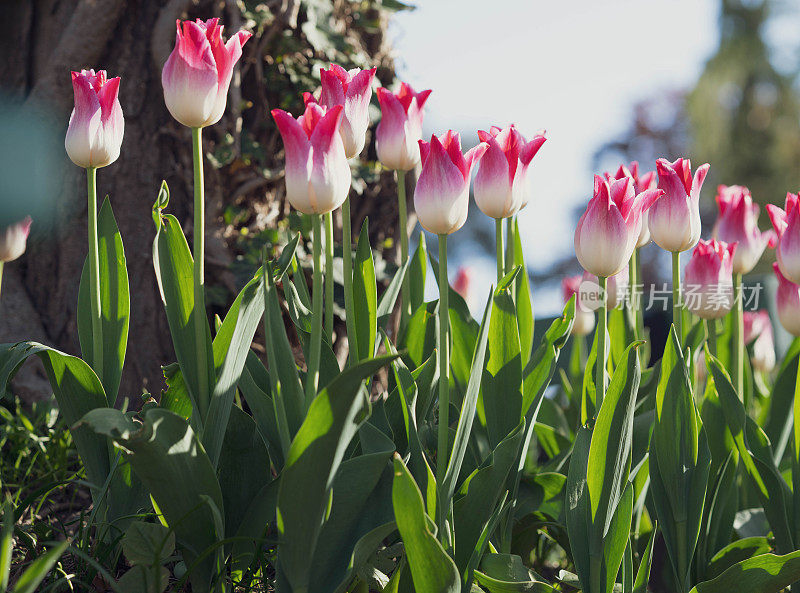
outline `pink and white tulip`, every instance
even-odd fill
[[[684,303],[687,309],[703,319],[717,319],[725,316],[730,310],[734,301],[733,283],[732,278],[734,253],[737,248],[736,244],[729,244],[712,239],[708,241],[700,240],[692,253],[692,257],[684,271]]]
[[[654,203],[648,214],[648,224],[653,241],[663,249],[672,252],[680,252],[688,250],[695,246],[700,238],[701,226],[699,207],[699,199],[700,191],[710,166],[706,164],[699,166],[693,178],[691,172],[691,164],[689,159],[680,158],[671,163],[663,158],[657,160],[658,186],[664,192],[663,196]]]
[[[607,294],[607,309],[614,309],[623,305],[626,299],[629,287],[629,269],[626,265],[621,271],[614,275],[607,278],[606,290]],[[581,296],[582,294],[582,306],[592,311],[599,309],[602,304],[599,281],[596,275],[584,272],[582,279]]]
[[[578,223],[574,237],[575,250],[578,260],[586,271],[597,276],[610,277],[618,273],[626,267],[638,240],[642,215],[662,194],[662,190],[652,189],[636,194],[632,179],[628,177],[613,181],[610,185],[602,176],[595,175],[594,194]]]
[[[758,262],[767,244],[774,248],[776,240],[773,232],[761,232],[758,227],[759,206],[753,203],[749,189],[742,186],[731,186],[719,185],[716,199],[719,210],[719,216],[713,230],[713,237],[724,242],[737,244],[733,264],[733,272],[743,274],[750,272]]]
[[[583,283],[583,275],[569,276],[562,279],[562,291],[565,304],[574,294],[576,299],[575,305],[576,307],[572,330],[573,335],[584,336],[592,332],[595,324],[595,316],[593,310],[581,301],[581,287]]]
[[[173,117],[183,125],[194,128],[200,128],[214,124],[220,120],[226,107],[227,98],[234,67],[242,54],[242,48],[252,34],[246,31],[239,31],[225,43],[222,38],[223,28],[216,17],[205,21],[176,21],[177,31],[175,47],[166,62],[162,71],[162,83],[166,106]]]
[[[337,105],[343,105],[343,114],[340,132],[347,158],[352,158],[360,154],[365,146],[367,129],[369,125],[369,105],[372,94],[372,83],[377,68],[363,70],[355,68],[348,71],[332,63],[329,70],[322,69],[320,73],[322,90],[318,101],[309,93],[304,93],[303,97],[306,104],[317,102],[322,106],[329,109]]]
[[[800,286],[787,278],[782,272],[778,263],[773,263],[773,268],[778,281],[778,288],[776,292],[776,306],[778,319],[782,326],[790,333],[795,336],[800,336]]]
[[[460,266],[457,271],[455,279],[452,284],[452,288],[466,301],[469,301],[470,293],[470,289],[473,277],[473,269],[467,266]]]
[[[119,77],[108,79],[105,69],[96,72],[90,69],[71,73],[75,104],[70,119],[65,141],[65,147],[69,157],[76,165],[85,168],[97,168],[106,166],[114,162],[119,157],[124,131],[124,119],[118,96],[120,81]]]
[[[497,219],[507,218],[517,213],[526,201],[528,168],[532,159],[547,139],[542,135],[536,135],[529,143],[516,129],[513,124],[504,129],[492,125],[489,132],[478,131],[479,139],[487,144],[488,148],[481,160],[474,184],[474,195],[476,203],[483,213],[490,217]]]
[[[376,129],[376,149],[378,158],[386,168],[401,171],[407,171],[415,168],[420,161],[420,154],[418,143],[422,138],[423,108],[432,90],[426,90],[416,93],[410,85],[402,82],[399,90],[396,94],[382,87],[376,91],[381,110],[381,119]]]
[[[745,344],[753,342],[751,361],[754,368],[762,372],[768,373],[775,367],[776,359],[772,326],[768,312],[764,309],[756,311],[747,311],[743,312],[744,332],[744,340]]]
[[[462,155],[459,133],[450,130],[440,137],[432,135],[430,143],[420,140],[419,145],[421,154],[422,170],[416,186],[414,197],[415,208],[420,224],[429,232],[439,235],[448,235],[461,228],[466,221],[469,204],[469,188],[472,170],[489,146],[482,142]]]
[[[639,165],[638,161],[632,161],[629,167],[621,164],[613,178],[608,172],[605,175],[610,184],[615,179],[620,179],[626,176],[630,176],[633,180],[636,193],[640,193],[647,190],[657,188],[657,183],[658,179],[655,170],[639,175]],[[648,212],[642,214],[641,228],[636,247],[642,247],[650,242],[650,234],[648,222]]]
[[[287,199],[294,208],[305,214],[323,214],[338,208],[348,196],[351,180],[351,172],[339,133],[343,107],[335,106],[327,111],[314,102],[306,106],[305,113],[296,119],[291,114],[275,108],[271,113],[275,120],[284,142],[286,157],[285,175]]]
[[[0,262],[9,262],[18,258],[25,252],[26,248],[27,239],[29,235],[32,219],[28,216],[20,222],[10,225],[4,229],[0,230]]]
[[[789,280],[795,283],[800,283],[800,209],[798,205],[799,194],[786,193],[785,210],[775,205],[767,204],[767,210],[777,236],[777,243],[776,252],[777,262],[783,275]]]

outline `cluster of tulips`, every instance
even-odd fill
[[[75,101],[65,143],[69,158],[88,173],[89,252],[79,289],[78,328],[83,359],[31,342],[0,345],[0,386],[5,387],[21,361],[34,353],[41,358],[82,460],[94,503],[91,515],[97,541],[111,550],[144,532],[153,548],[129,558],[126,589],[162,593],[173,577],[200,593],[258,586],[283,593],[338,593],[373,590],[436,593],[581,590],[585,593],[646,593],[657,534],[662,536],[670,560],[662,575],[680,593],[776,592],[800,579],[800,427],[790,417],[800,401],[799,341],[789,350],[773,386],[771,440],[753,420],[745,345],[752,341],[752,367],[767,373],[776,365],[769,316],[742,310],[742,275],[752,271],[768,244],[777,249],[778,318],[793,335],[800,330],[800,212],[797,195],[788,194],[786,208],[768,207],[775,233],[758,231],[758,210],[746,188],[720,186],[714,240],[700,241],[699,193],[710,166],[692,171],[688,159],[658,160],[656,171],[640,174],[638,163],[594,179],[594,195],[576,227],[575,252],[586,274],[565,280],[566,308],[535,343],[531,297],[516,215],[528,203],[527,176],[531,161],[546,140],[543,131],[529,141],[513,126],[478,132],[479,144],[465,153],[454,131],[422,141],[423,108],[431,91],[377,89],[382,117],[374,133],[378,159],[397,176],[401,265],[379,299],[366,222],[354,250],[350,216],[351,160],[365,148],[375,70],[322,69],[320,94],[305,93],[302,115],[271,111],[285,148],[285,196],[294,209],[312,218],[312,285],[308,285],[296,254],[299,234],[257,271],[212,330],[204,306],[204,210],[202,129],[223,117],[234,66],[251,34],[241,30],[225,42],[218,19],[178,22],[176,44],[163,69],[164,100],[174,119],[191,129],[194,170],[193,252],[168,206],[170,189],[163,182],[153,208],[153,263],[178,362],[163,367],[168,389],[135,412],[115,408],[126,351],[130,307],[124,250],[109,199],[97,211],[95,172],[119,158],[125,122],[118,97],[120,80],[90,69],[72,73]],[[480,211],[496,220],[497,278],[479,324],[447,279],[447,238],[465,224],[471,188]],[[642,306],[624,293],[641,282],[638,250],[651,240],[672,254],[673,326],[662,358],[651,365],[639,360],[646,348]],[[333,353],[333,211],[342,207],[342,266],[348,357],[343,370]],[[412,198],[421,227],[438,236],[438,260],[428,256],[424,235],[410,255],[405,175],[422,165]],[[741,498],[759,506],[771,536],[730,540]],[[576,570],[546,579],[528,567],[556,546]],[[9,261],[23,252],[29,219],[0,235],[0,260]],[[439,300],[423,301],[428,266],[438,279]],[[297,361],[286,332],[286,314],[299,340],[304,360]],[[266,364],[250,348],[263,320]],[[582,353],[583,338],[595,329],[594,309],[600,311],[591,352]],[[577,336],[568,366],[558,362],[571,334]],[[681,284],[679,253],[695,248]],[[389,322],[399,300],[401,313],[394,333]],[[793,489],[782,473],[788,455]],[[166,552],[174,544],[181,554],[178,564]],[[136,520],[144,510],[159,521]],[[531,469],[529,450],[541,453]],[[558,371],[559,389],[549,386]]]

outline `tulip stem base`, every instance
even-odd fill
[[[598,311],[597,340],[597,359],[595,362],[596,415],[598,415],[606,392],[606,370],[608,363],[607,324],[607,278],[599,275],[598,280],[600,286],[601,306]]]
[[[87,177],[88,201],[88,227],[90,290],[92,338],[92,367],[102,383],[103,378],[103,350],[100,275],[98,228],[96,189],[96,168],[90,167],[86,169]]]
[[[312,321],[311,334],[308,353],[306,382],[305,387],[305,406],[307,410],[317,393],[323,319],[323,287],[321,250],[322,246],[322,215],[313,214],[313,277],[312,300]]]
[[[409,258],[409,243],[407,213],[407,201],[405,181],[405,171],[397,170],[396,174],[398,193],[398,206],[399,226],[400,250],[401,255],[400,262],[400,266],[405,265]],[[410,282],[408,274],[403,277],[401,289],[401,328],[411,316],[410,289]]]
[[[205,224],[204,207],[204,184],[202,138],[202,128],[192,128],[194,188],[193,269],[194,291],[194,318],[195,340],[199,393],[197,394],[200,410],[200,417],[204,419],[210,400],[208,378],[207,339],[206,335],[208,330],[204,299],[204,228]]]
[[[681,344],[683,343],[682,324],[682,309],[680,275],[680,252],[672,252],[672,275],[673,323],[675,327],[678,338]]]
[[[333,263],[334,255],[333,224],[333,215],[331,211],[324,215],[325,235],[325,273],[324,277],[325,289],[325,334],[330,345],[333,346],[334,317],[333,313],[334,293]]]
[[[706,331],[708,338],[708,344],[710,353],[715,357],[717,356],[717,319],[710,319],[704,321],[706,325]]]
[[[495,219],[496,247],[497,273],[497,279],[498,285],[504,276],[504,268],[505,254],[503,238],[503,219]]]
[[[350,197],[348,196],[342,204],[342,239],[343,261],[343,275],[346,327],[348,343],[348,364],[355,364],[358,360],[358,349],[355,325],[355,319],[353,297],[352,247],[351,215],[350,206]]]
[[[733,342],[733,365],[735,385],[737,393],[741,401],[746,404],[743,385],[744,348],[743,327],[742,277],[741,273],[733,273],[734,297],[734,303],[733,312],[734,318],[732,342]]]
[[[436,478],[439,489],[443,487],[448,462],[449,410],[449,291],[447,264],[447,235],[438,235],[439,245],[439,267],[438,272],[439,294],[439,306],[438,310],[439,324],[439,337],[438,341],[439,355],[438,440],[437,445]],[[445,537],[444,525],[447,511],[440,503],[437,507],[439,515],[439,531],[441,539]]]

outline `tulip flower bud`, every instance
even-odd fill
[[[732,276],[733,260],[736,244],[729,245],[712,239],[708,241],[700,240],[693,252],[692,257],[685,269],[684,280],[684,303],[687,309],[703,319],[717,319],[725,316],[732,307],[734,298]]]
[[[85,168],[97,168],[106,166],[114,162],[119,156],[124,130],[124,118],[118,98],[120,78],[107,79],[106,71],[101,70],[96,73],[91,69],[71,73],[75,105],[71,114],[65,141],[65,147],[69,157],[76,165]]]
[[[462,297],[467,301],[469,300],[470,292],[470,287],[472,282],[473,272],[472,268],[465,266],[460,266],[457,271],[456,277],[451,287]]]
[[[422,170],[415,189],[414,198],[415,208],[420,224],[431,233],[448,235],[461,228],[467,218],[469,202],[469,188],[472,169],[488,148],[484,142],[462,154],[459,134],[450,130],[440,137],[433,135],[430,142],[419,141],[422,165]]]
[[[776,363],[773,331],[768,312],[764,310],[757,311],[745,311],[743,315],[744,329],[743,335],[745,344],[753,342],[751,361],[754,368],[762,372],[769,373],[774,367]]]
[[[4,229],[0,230],[0,262],[10,262],[20,257],[26,251],[26,244],[32,222],[31,216],[28,216],[20,222],[10,225]]]
[[[777,236],[776,256],[778,264],[783,275],[792,282],[800,284],[800,210],[798,206],[798,198],[800,194],[787,193],[785,205],[785,211],[776,205],[768,204],[767,210]]]
[[[693,179],[691,173],[691,165],[689,159],[678,158],[673,164],[663,158],[657,160],[658,188],[664,191],[664,195],[654,203],[648,214],[648,223],[652,238],[661,248],[671,252],[679,252],[688,250],[695,246],[700,238],[701,226],[699,207],[699,194],[710,166],[705,164],[698,168]]]
[[[575,233],[574,240],[577,258],[585,270],[597,276],[609,277],[618,273],[627,265],[640,234],[641,216],[663,192],[652,188],[636,195],[632,179],[627,176],[610,184],[601,176],[595,174],[594,194],[578,223]]]
[[[576,295],[576,306],[575,317],[573,322],[572,333],[577,336],[585,336],[593,331],[595,323],[595,316],[593,310],[589,308],[582,302],[581,295],[581,287],[583,283],[583,275],[575,275],[577,276],[565,277],[562,281],[562,290],[565,304],[574,295]]]
[[[284,142],[286,157],[285,177],[287,199],[294,208],[306,214],[323,214],[338,208],[348,196],[351,180],[351,173],[339,132],[343,108],[340,104],[327,111],[314,102],[306,106],[305,113],[295,120],[291,114],[276,108],[271,113],[275,120]]]
[[[758,205],[753,203],[750,192],[746,187],[719,185],[716,199],[719,209],[719,216],[714,228],[713,234],[716,239],[729,243],[737,243],[733,264],[733,272],[744,274],[750,272],[755,266],[767,245],[773,247],[776,240],[773,232],[760,232],[757,224],[759,209]]]
[[[629,285],[629,270],[626,265],[621,271],[614,275],[607,278],[606,290],[607,294],[607,309],[614,309],[623,305],[627,296]],[[583,273],[581,285],[581,302],[583,307],[593,311],[595,311],[601,307],[603,302],[598,277],[588,272]]]
[[[392,170],[405,171],[413,169],[420,161],[419,141],[422,137],[423,108],[432,90],[425,90],[415,94],[411,86],[402,82],[399,92],[395,94],[382,87],[376,91],[381,109],[381,120],[376,129],[376,149],[378,158],[385,167]]]
[[[176,21],[177,28],[176,45],[162,69],[162,83],[166,105],[172,116],[183,125],[194,128],[200,128],[214,124],[220,120],[226,107],[228,92],[235,64],[242,56],[242,48],[252,34],[241,30],[225,43],[222,38],[223,28],[216,17],[207,21]]]
[[[638,161],[632,161],[629,168],[621,164],[613,178],[609,172],[605,173],[606,180],[610,183],[614,180],[628,176],[634,181],[634,189],[637,194],[647,190],[656,189],[657,185],[657,176],[655,171],[648,172],[639,176],[639,165]],[[636,247],[641,247],[650,242],[650,235],[648,223],[648,213],[643,211],[641,219],[641,227]]]
[[[475,180],[474,193],[476,203],[483,213],[495,219],[507,218],[517,213],[526,201],[528,167],[532,159],[546,140],[545,135],[537,135],[528,143],[512,124],[506,130],[492,125],[490,132],[478,131],[479,139],[489,145],[481,160]]]
[[[356,68],[349,71],[332,63],[329,70],[322,69],[320,73],[322,90],[318,103],[322,106],[329,109],[337,105],[342,105],[344,109],[340,131],[347,158],[352,158],[362,153],[366,140],[366,133],[369,123],[369,105],[372,94],[372,82],[377,68],[363,70]],[[304,93],[303,97],[306,104],[317,102],[310,93]]]
[[[790,333],[795,336],[800,336],[800,286],[785,277],[782,272],[778,263],[773,263],[773,268],[779,284],[776,294],[776,307],[779,321],[784,328]]]

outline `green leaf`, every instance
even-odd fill
[[[748,537],[733,542],[726,546],[713,557],[707,570],[708,578],[712,579],[720,575],[726,570],[741,561],[771,552],[772,548],[767,537]]]
[[[69,544],[67,540],[56,545],[35,559],[31,564],[19,578],[15,585],[14,593],[35,593],[39,585],[47,575],[66,550]]]
[[[178,221],[174,216],[162,214],[159,210],[156,236],[153,245],[153,263],[161,296],[165,309],[175,352],[190,396],[201,420],[205,418],[210,404],[210,395],[215,382],[212,347],[210,330],[205,319],[205,309],[204,302],[194,303],[193,261],[191,253]],[[205,332],[202,346],[206,351],[206,359],[209,363],[205,369],[198,368],[194,317],[199,314],[203,316]],[[207,392],[200,393],[200,373],[206,374]]]
[[[541,593],[555,593],[555,589],[543,581],[532,571],[525,567],[522,560],[519,556],[510,554],[488,554],[481,563],[480,571],[475,570],[475,580],[491,593],[516,593],[520,592]]]
[[[693,399],[692,388],[677,332],[672,326],[661,362],[661,374],[656,393],[656,415],[650,449],[649,467],[654,505],[676,579],[682,589],[688,588],[692,563],[701,527],[711,459],[706,436]]]
[[[800,579],[800,551],[782,556],[767,554],[758,556],[741,561],[728,569],[718,577],[695,586],[690,593],[729,593],[733,591],[740,591],[750,593],[776,593],[786,587]]]
[[[168,526],[173,528],[188,565],[194,562],[204,550],[213,545],[224,536],[212,515],[224,513],[222,493],[212,465],[201,444],[185,419],[167,410],[156,408],[147,412],[142,423],[136,422],[118,410],[106,408],[94,410],[85,415],[79,424],[111,438],[126,451],[126,455],[138,476],[149,492]],[[212,576],[221,568],[222,556],[221,550],[202,559],[191,576],[192,588],[202,592],[209,590]]]
[[[369,400],[362,382],[397,357],[391,355],[368,360],[346,370],[319,393],[312,403],[305,419],[291,445],[281,477],[278,499],[277,525],[282,541],[278,556],[282,576],[294,590],[307,591],[310,583],[313,555],[325,515],[329,507],[332,483],[346,450],[358,427],[369,414]]]
[[[483,410],[490,445],[493,449],[517,426],[522,416],[522,371],[519,333],[516,310],[510,291],[502,283],[494,292],[489,328],[488,349],[488,357],[483,375],[478,407]]]
[[[378,301],[376,312],[377,324],[377,328],[378,332],[385,330],[388,326],[392,314],[394,310],[397,299],[401,292],[403,280],[408,270],[409,265],[406,261],[397,271]],[[377,334],[374,345],[373,356],[376,356],[380,345],[380,335]]]
[[[520,267],[521,272],[515,281],[514,289],[521,349],[521,360],[524,368],[531,356],[534,336],[533,309],[528,272],[525,263],[519,228],[518,219],[514,219],[514,266]]]
[[[122,575],[122,576],[117,582],[117,586],[122,593],[161,593],[168,587],[170,576],[170,572],[166,567],[160,566],[154,570],[140,566],[134,566]]]
[[[427,255],[426,242],[424,233],[420,233],[418,246],[410,260],[409,275],[410,301],[412,311],[416,311],[421,307],[424,302],[424,292],[426,283],[427,265]]]
[[[654,525],[646,548],[643,554],[639,565],[634,583],[633,593],[647,593],[647,588],[649,581],[653,558],[653,553],[657,530]]]
[[[128,277],[125,254],[121,236],[113,214],[110,199],[106,196],[100,209],[98,220],[99,267],[103,347],[103,367],[102,371],[103,383],[109,406],[113,406],[116,399],[126,353],[130,312],[130,301]],[[92,334],[89,265],[87,256],[81,275],[79,289],[77,317],[77,327],[84,360],[94,361]]]
[[[398,343],[398,347],[402,347],[406,350],[410,368],[418,367],[431,356],[435,348],[438,329],[438,318],[435,313],[439,301],[431,301],[423,304],[413,312]]]
[[[213,342],[214,362],[218,369],[207,417],[203,421],[203,444],[212,462],[216,467],[228,427],[230,414],[237,385],[240,381],[253,338],[263,315],[265,304],[264,285],[260,269],[238,295],[225,318]]]
[[[592,436],[592,430],[587,426],[581,426],[576,436],[571,454],[567,477],[565,498],[566,502],[565,516],[572,559],[581,583],[585,586],[590,582],[590,558],[591,546],[590,535],[592,528],[592,521],[589,494],[587,486],[587,475],[589,455]]]
[[[392,492],[392,500],[398,529],[403,539],[406,555],[416,591],[435,593],[461,593],[461,579],[456,566],[429,529],[421,493],[401,459],[396,455],[394,461],[394,480]]]
[[[358,360],[365,360],[372,357],[377,334],[377,289],[374,265],[369,239],[368,220],[365,218],[358,241],[353,267],[353,297]]]
[[[160,524],[135,521],[128,528],[122,540],[123,553],[130,564],[147,566],[148,567],[162,564],[173,554],[175,546],[175,536],[174,532]]]
[[[15,520],[14,506],[10,500],[6,500],[2,506],[2,530],[0,533],[0,592],[6,593],[9,579],[12,562],[13,548],[13,540]]]

